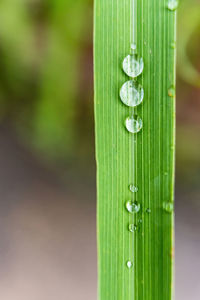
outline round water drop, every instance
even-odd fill
[[[138,222],[139,223],[141,224],[143,221],[142,219],[139,219]]]
[[[127,261],[127,263],[126,264],[129,269],[133,266],[133,265],[131,261]]]
[[[168,9],[172,11],[176,10],[178,8],[178,4],[179,4],[177,0],[168,0]]]
[[[151,209],[149,207],[148,209],[147,207],[146,212],[150,214],[151,213]]]
[[[137,44],[133,43],[131,45],[131,51],[135,52],[136,50],[136,45]]]
[[[129,227],[129,231],[131,232],[135,232],[137,230],[137,226],[133,224],[130,224]]]
[[[141,85],[131,80],[124,83],[120,91],[120,97],[122,102],[126,105],[130,107],[134,107],[138,105],[143,101],[144,95],[144,91]]]
[[[163,204],[163,208],[166,212],[171,213],[173,212],[174,208],[174,207],[173,203],[169,202],[164,202]]]
[[[138,192],[138,187],[134,186],[135,185],[130,185],[129,188],[132,193],[134,193]]]
[[[175,91],[175,87],[173,85],[169,87],[171,88],[168,89],[168,96],[171,97],[175,97],[176,92]]]
[[[126,204],[126,210],[127,208],[128,212],[133,213],[138,213],[140,209],[140,204],[136,203],[138,202],[127,201]]]
[[[137,54],[130,54],[132,55],[128,55],[123,61],[123,69],[126,74],[130,77],[134,78],[139,76],[143,71],[144,67],[144,63],[142,58],[139,58]]]
[[[172,49],[175,49],[176,47],[176,42],[172,42],[170,46],[171,46]]]
[[[125,121],[125,125],[127,130],[131,133],[137,133],[141,130],[143,125],[142,120],[139,116],[135,115],[129,117],[127,117]]]

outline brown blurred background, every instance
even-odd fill
[[[0,193],[0,298],[6,300],[96,300],[96,279],[95,175],[93,105],[92,34],[93,0],[1,0],[0,7]],[[200,258],[200,124],[200,0],[182,0],[179,10],[178,34],[177,107],[176,201],[176,300],[200,300]]]

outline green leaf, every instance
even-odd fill
[[[172,298],[173,288],[173,211],[174,177],[175,120],[175,80],[176,10],[168,10],[168,1],[152,0],[138,0],[135,4],[135,9],[133,14],[133,1],[117,0],[95,0],[94,36],[95,118],[96,144],[97,178],[97,188],[98,258],[99,300],[168,300]],[[144,88],[144,101],[134,109],[125,105],[120,101],[119,92],[122,85],[130,79],[122,70],[122,61],[131,51],[130,46],[133,40],[134,31],[138,55],[144,59],[144,72],[136,79]],[[136,134],[130,134],[124,126],[125,119],[136,113],[143,121],[142,130]],[[129,213],[126,207],[127,201],[135,201],[141,206],[138,213]],[[132,193],[128,187],[132,184],[137,187],[139,191]]]

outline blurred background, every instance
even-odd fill
[[[95,168],[94,145],[92,40],[93,0],[0,0],[0,193],[0,298],[7,300],[96,300],[96,271]],[[177,97],[177,141],[176,164],[176,300],[200,300],[200,287],[199,283],[200,269],[200,200],[200,42],[200,0],[181,0],[178,16]]]

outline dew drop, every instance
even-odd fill
[[[142,120],[139,116],[135,115],[134,115],[130,117],[128,117],[126,118],[125,123],[126,129],[131,133],[137,133],[141,130],[143,125]]]
[[[168,96],[171,97],[175,97],[175,93],[176,95],[175,91],[175,87],[173,85],[169,87],[171,88],[168,89]]]
[[[137,44],[133,43],[131,45],[131,51],[135,52],[136,50],[136,45]]]
[[[127,263],[126,264],[129,269],[133,266],[133,265],[131,261],[127,261]]]
[[[130,224],[129,227],[129,231],[131,232],[135,232],[137,230],[137,226],[133,224]]]
[[[122,64],[124,72],[130,77],[134,78],[139,76],[143,71],[144,67],[144,63],[142,58],[139,58],[137,54],[133,54],[126,56],[124,60],[123,59],[123,64]],[[135,50],[132,47],[131,45],[132,50]],[[136,50],[136,46],[132,46],[135,47]]]
[[[175,49],[176,47],[176,42],[172,42],[170,45],[172,49]]]
[[[176,0],[168,0],[168,9],[172,11],[176,10],[178,7],[178,1]]]
[[[139,219],[138,222],[139,223],[141,224],[143,221],[142,219]]]
[[[120,97],[122,102],[126,105],[130,107],[134,107],[138,105],[143,101],[144,95],[144,91],[141,85],[131,80],[126,82],[122,85],[122,87],[120,91]]]
[[[135,185],[130,185],[129,188],[132,193],[134,193],[138,192],[138,187],[134,186]]]
[[[140,204],[136,203],[138,202],[127,201],[126,204],[126,210],[127,208],[128,212],[133,213],[138,213],[140,209]]]
[[[174,207],[173,203],[169,202],[164,202],[163,204],[163,208],[166,212],[171,213],[173,212],[174,208]]]
[[[151,209],[149,208],[147,208],[146,211],[149,215],[151,213]]]

